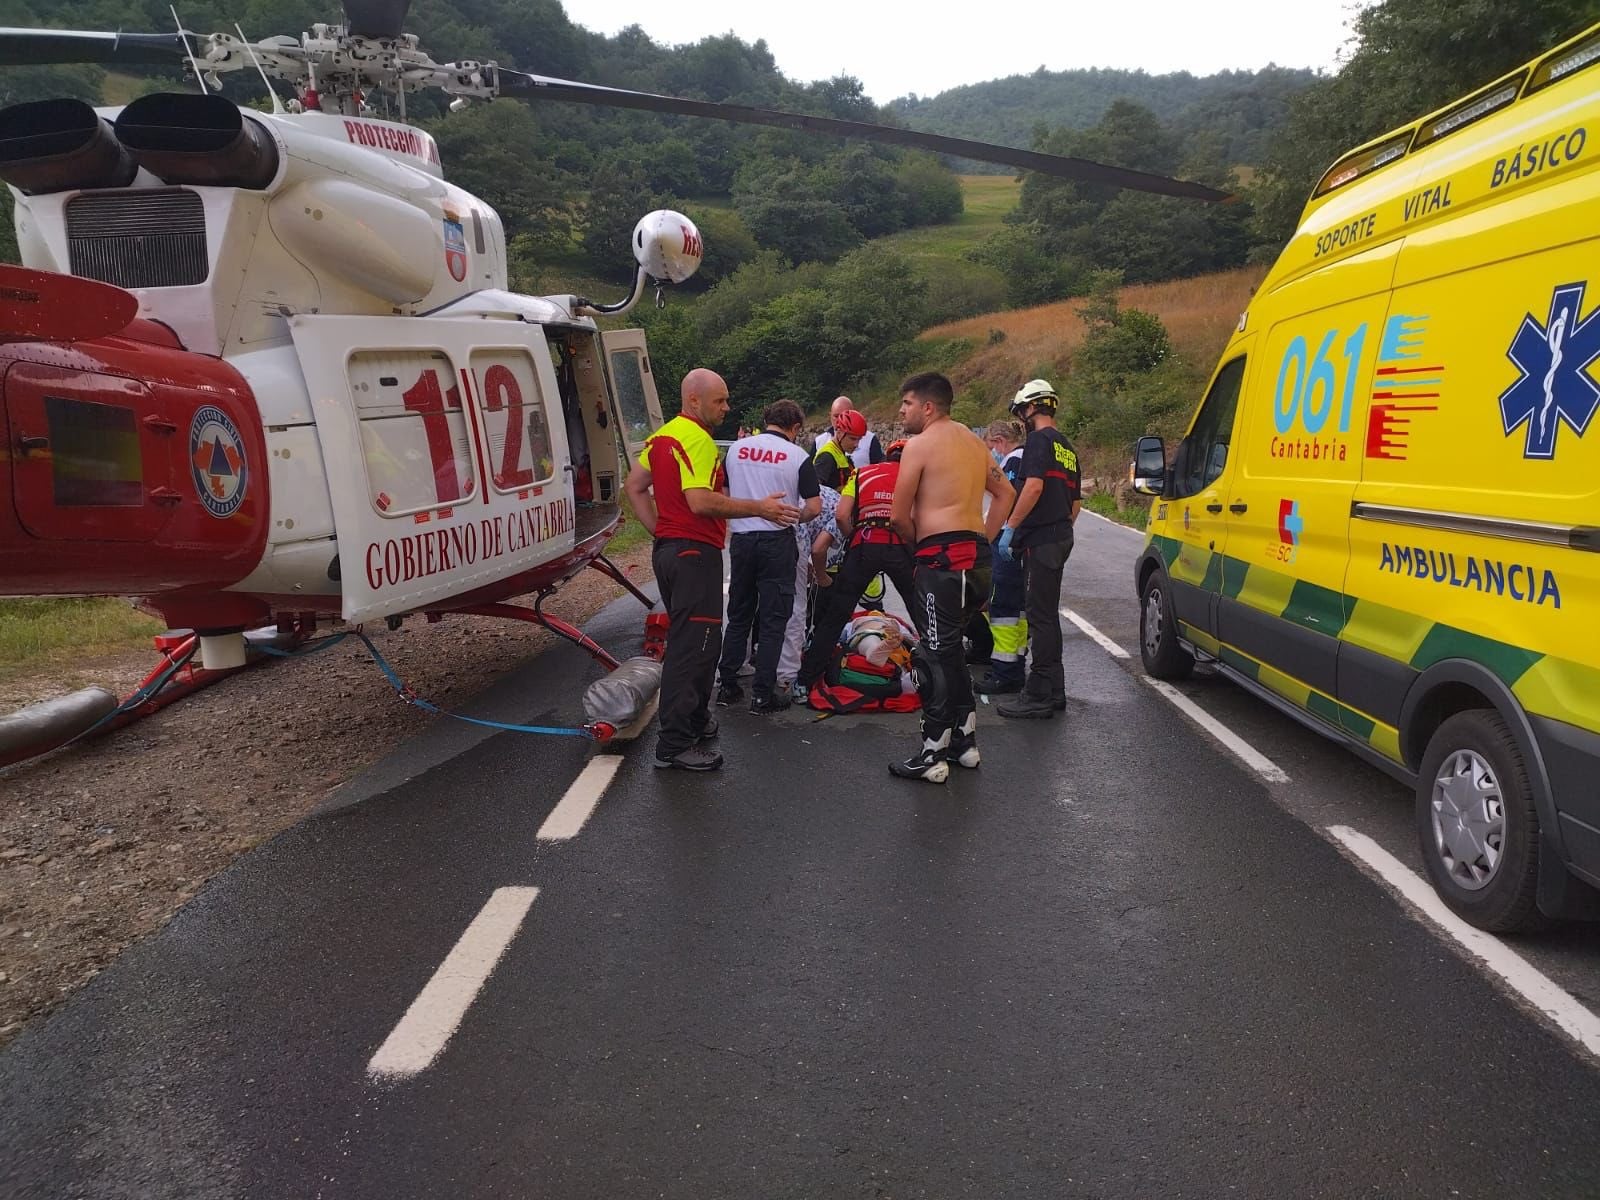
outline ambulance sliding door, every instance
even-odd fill
[[[633,328],[603,332],[602,336],[610,375],[621,412],[623,434],[630,461],[636,461],[647,437],[663,423],[663,415],[647,349],[644,331]]]
[[[1349,558],[1349,512],[1367,446],[1366,412],[1372,393],[1375,364],[1395,350],[1385,332],[1388,293],[1398,242],[1325,267],[1281,291],[1273,310],[1290,314],[1262,333],[1254,401],[1240,435],[1240,467],[1226,498],[1229,519],[1228,564],[1219,615],[1219,636],[1225,645],[1246,658],[1245,666],[1264,686],[1337,725],[1339,636],[1349,616],[1344,584]]]
[[[521,574],[572,550],[575,514],[566,438],[543,332],[538,327],[451,319],[297,316],[289,322],[311,396],[335,520],[343,618],[360,621],[442,605],[465,592]]]

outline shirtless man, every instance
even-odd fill
[[[948,778],[951,761],[972,769],[981,762],[975,738],[976,709],[962,642],[962,632],[987,602],[990,588],[991,542],[997,537],[1014,501],[1014,490],[985,446],[970,430],[949,418],[954,392],[947,377],[931,372],[912,376],[902,384],[899,418],[910,438],[903,453],[892,508],[891,526],[916,550],[911,613],[921,640],[912,657],[923,710],[921,751],[907,761],[890,763],[890,772],[899,777],[942,783]],[[984,493],[993,497],[986,519],[983,513]]]

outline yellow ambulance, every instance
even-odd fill
[[[1329,168],[1306,206],[1299,229],[1244,313],[1187,433],[1171,455],[1157,438],[1141,439],[1134,464],[1135,488],[1157,497],[1136,572],[1144,668],[1157,679],[1184,677],[1199,659],[1415,787],[1417,834],[1428,873],[1445,902],[1475,926],[1500,931],[1536,927],[1546,917],[1600,913],[1600,362],[1600,26],[1438,112],[1354,150]]]

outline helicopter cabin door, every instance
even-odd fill
[[[448,605],[470,592],[479,603],[526,589],[574,549],[573,477],[557,383],[544,333],[536,324],[440,318],[296,316],[290,324],[311,397],[335,518],[344,619],[358,621]]]
[[[602,336],[611,377],[621,412],[624,436],[631,461],[637,461],[646,438],[663,424],[663,415],[647,349],[644,330],[629,328],[604,332]]]

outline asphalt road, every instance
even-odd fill
[[[1290,782],[1269,786],[1176,711],[1123,663],[1069,625],[1067,719],[1013,724],[982,716],[983,766],[940,787],[889,779],[884,764],[915,747],[914,718],[722,715],[727,769],[711,777],[653,770],[648,737],[626,750],[592,817],[570,841],[540,841],[539,830],[593,755],[586,743],[441,726],[350,786],[337,804],[241,859],[173,920],[0,1056],[0,1195],[7,1197],[1312,1197],[1593,1196],[1600,1192],[1600,1070],[1575,1043],[1534,1013],[1333,846],[1324,827],[1351,824],[1412,861],[1406,791],[1219,681],[1189,691],[1286,770]],[[375,1077],[368,1069],[440,987],[472,975],[454,948],[481,912],[539,891],[444,1048],[415,1074]],[[1138,620],[1129,571],[1139,538],[1088,519],[1068,571],[1063,602],[1131,650]],[[482,699],[479,711],[543,724],[575,722],[588,661],[565,648],[547,654]],[[1600,951],[1593,928],[1574,927],[1518,947],[1583,1001],[1596,994]],[[638,609],[613,608],[591,627],[609,645],[637,641]]]

